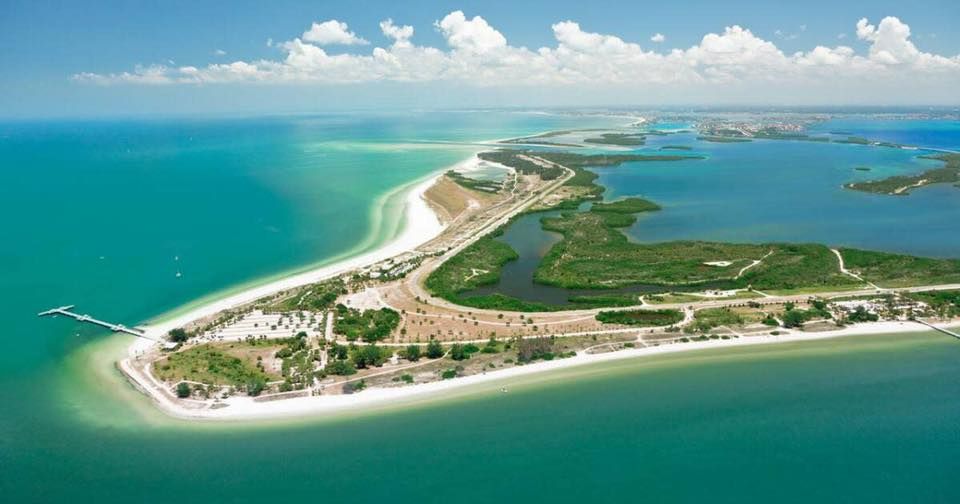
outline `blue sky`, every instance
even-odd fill
[[[794,104],[870,102],[876,104],[951,102],[949,88],[960,85],[954,63],[960,51],[960,36],[954,27],[960,18],[960,2],[862,2],[812,1],[783,3],[731,1],[653,2],[566,1],[456,2],[194,1],[62,2],[5,0],[0,7],[0,89],[0,116],[84,116],[169,113],[280,112],[375,106],[538,105],[765,103]],[[399,50],[389,56],[396,71],[367,61],[375,47],[387,49],[396,41],[382,34],[381,20],[414,28],[409,46],[441,50],[434,64],[424,54]],[[308,42],[305,32],[313,24],[331,20],[348,24],[348,31],[370,44],[348,45]],[[687,50],[701,43],[710,32],[721,36],[714,48],[735,40],[736,51],[744,51],[743,61],[725,62],[704,55],[712,48],[670,58],[671,49]],[[886,25],[892,34],[909,25],[909,47],[890,62],[870,51]],[[785,87],[779,94],[769,89],[772,76],[786,72],[808,80],[808,86]],[[210,66],[240,61],[257,67],[257,78],[241,78]],[[159,86],[121,77],[152,65],[166,80]],[[306,46],[309,69],[281,64]],[[905,93],[903,83],[921,67],[923,71],[917,94]],[[791,61],[749,53],[767,42]],[[578,67],[564,46],[563,35],[589,65]],[[589,69],[608,65],[622,76],[589,75]],[[876,30],[857,37],[857,22],[864,17]],[[455,11],[463,11],[463,18],[449,19],[446,30],[434,25]],[[827,61],[841,72],[807,70]],[[356,55],[356,60],[331,63],[327,56]],[[749,31],[749,37],[723,31],[734,25]],[[812,54],[818,44],[830,49],[830,53]],[[893,16],[900,22],[880,25],[885,16]],[[576,46],[576,41],[594,41],[597,46]],[[589,95],[599,88],[608,101]],[[281,44],[303,39],[296,49]],[[537,54],[540,47],[557,51],[548,55]],[[661,43],[650,40],[657,32],[665,37]],[[577,23],[556,28],[556,24],[567,20]],[[855,54],[832,49],[848,46]],[[761,66],[769,73],[747,72]],[[841,74],[836,85],[826,83]],[[502,66],[513,57],[513,66]]]

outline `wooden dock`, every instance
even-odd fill
[[[38,313],[39,317],[62,315],[73,318],[80,322],[89,323],[107,328],[115,332],[120,332],[147,339],[154,340],[146,336],[145,332],[139,329],[131,328],[121,324],[116,324],[94,318],[85,314],[82,315],[69,311],[74,308],[74,304],[55,308]]]

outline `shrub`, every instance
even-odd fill
[[[460,361],[462,360],[469,359],[470,355],[466,351],[464,345],[457,343],[451,346],[450,353],[450,357],[454,360]]]
[[[246,390],[248,395],[253,396],[258,396],[266,387],[266,383],[264,379],[260,377],[255,377],[248,381],[246,385]]]
[[[169,340],[175,343],[181,343],[185,342],[189,339],[189,335],[184,328],[176,328],[169,331],[168,336]]]
[[[329,374],[344,376],[355,374],[357,372],[352,362],[348,360],[335,360],[328,363],[325,369]]]
[[[178,398],[188,398],[191,394],[191,390],[189,385],[185,382],[180,382],[176,388],[176,394]]]
[[[418,345],[408,345],[402,352],[402,357],[412,362],[418,361],[421,355],[421,347]]]
[[[428,343],[427,348],[427,357],[433,359],[439,358],[443,356],[444,352],[440,342],[434,339]]]

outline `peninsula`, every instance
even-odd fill
[[[813,244],[683,241],[643,244],[628,241],[622,232],[643,213],[671,211],[639,196],[602,201],[605,190],[590,167],[642,166],[646,162],[673,163],[680,167],[703,161],[704,155],[633,152],[578,154],[551,147],[497,148],[476,153],[477,159],[504,167],[509,173],[501,180],[480,179],[452,170],[410,186],[406,200],[406,229],[400,237],[377,251],[246,291],[145,328],[118,368],[166,413],[187,418],[224,419],[259,418],[338,410],[433,393],[453,387],[590,362],[731,345],[763,344],[882,332],[924,331],[955,322],[960,314],[960,262]],[[570,292],[565,303],[551,303],[490,291],[500,281],[504,265],[518,259],[518,253],[498,237],[521,216],[543,212],[542,229],[561,236],[536,264],[532,284]],[[582,132],[580,142],[620,147],[642,143],[643,133]],[[527,144],[571,134],[563,131],[508,141]],[[749,138],[709,136],[704,141],[740,142]],[[777,138],[769,130],[752,138]],[[943,156],[948,167],[954,168],[955,157]],[[662,149],[692,150],[668,145]]]

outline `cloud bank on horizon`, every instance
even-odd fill
[[[469,18],[461,11],[453,11],[433,24],[449,46],[444,49],[414,44],[414,27],[396,24],[390,18],[380,22],[381,34],[391,42],[384,47],[376,46],[368,54],[330,53],[330,45],[367,45],[371,42],[355,34],[344,21],[332,20],[313,24],[298,38],[270,45],[284,53],[282,58],[207,64],[203,66],[150,65],[118,73],[81,73],[71,76],[73,80],[105,85],[118,84],[171,85],[246,83],[293,83],[340,84],[375,82],[457,82],[479,87],[516,86],[567,86],[589,84],[621,86],[679,86],[720,87],[733,84],[770,85],[785,82],[802,85],[884,86],[895,89],[903,85],[940,87],[946,92],[960,83],[960,55],[945,56],[923,52],[911,41],[910,27],[895,16],[884,17],[876,26],[863,17],[855,25],[856,37],[869,47],[863,55],[847,45],[821,46],[787,55],[772,42],[757,37],[750,30],[737,25],[726,27],[722,33],[707,33],[696,46],[657,52],[616,36],[586,31],[575,21],[563,21],[551,25],[557,46],[532,49],[510,45],[505,36],[480,16]],[[667,38],[659,32],[649,39],[660,46]]]

